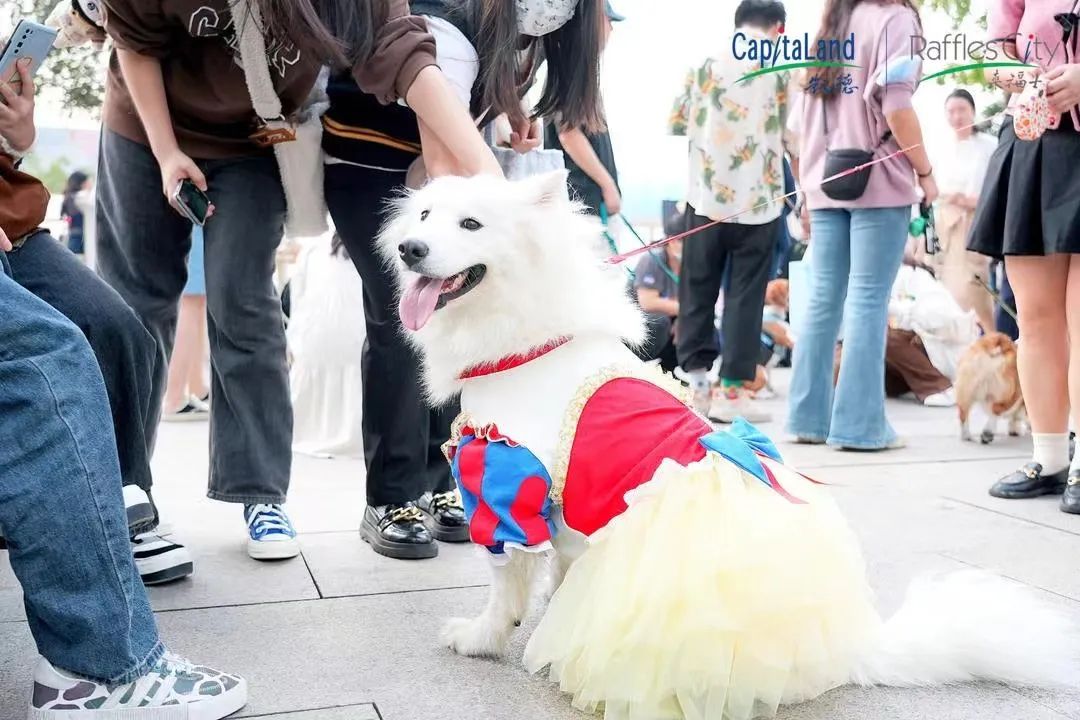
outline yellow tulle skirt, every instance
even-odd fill
[[[780,465],[768,464],[787,491],[807,504],[796,504],[712,452],[705,460],[685,467],[667,460],[651,481],[628,496],[629,509],[590,538],[588,548],[567,574],[526,648],[525,663],[530,673],[549,669],[551,679],[572,695],[574,707],[591,712],[603,711],[605,720],[740,720],[774,715],[779,705],[803,701],[847,682],[853,660],[871,642],[879,626],[857,541],[826,490]]]

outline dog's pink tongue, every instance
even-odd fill
[[[443,280],[419,276],[405,289],[399,304],[399,315],[404,326],[411,331],[418,331],[428,322],[434,313],[439,300]]]

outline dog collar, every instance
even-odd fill
[[[569,342],[572,338],[568,336],[563,336],[549,341],[522,354],[510,355],[490,363],[484,363],[467,368],[459,374],[459,379],[464,380],[491,375],[516,368],[543,356]]]

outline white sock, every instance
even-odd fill
[[[1069,467],[1069,433],[1054,434],[1044,433],[1032,433],[1033,445],[1033,460],[1042,466],[1044,475],[1056,474]]]
[[[699,369],[688,372],[691,390],[694,392],[706,392],[710,391],[710,383],[708,377],[708,371],[705,369]]]

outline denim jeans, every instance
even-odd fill
[[[97,358],[108,394],[123,483],[140,487],[149,494],[152,484],[148,438],[154,432],[151,423],[157,420],[151,411],[152,376],[156,352],[153,339],[137,317],[120,296],[77,257],[46,232],[38,232],[8,255],[11,277],[21,286],[57,310],[82,330]]]
[[[206,176],[215,213],[204,228],[205,274],[211,366],[210,472],[208,497],[231,503],[284,503],[291,474],[292,416],[281,305],[273,284],[275,253],[284,232],[285,200],[276,161],[271,153],[253,156],[197,161]],[[154,428],[161,411],[178,316],[178,303],[187,280],[186,259],[191,247],[192,224],[172,209],[161,192],[159,165],[149,149],[107,130],[102,130],[97,193],[97,261],[100,274],[136,312],[156,342],[151,413]]]
[[[803,324],[796,331],[788,431],[800,437],[849,448],[871,450],[884,448],[897,437],[885,416],[884,376],[889,297],[906,245],[910,207],[812,210],[811,293]],[[834,349],[843,322],[845,352],[834,394],[833,381]]]
[[[28,623],[40,653],[56,667],[99,681],[125,683],[145,673],[164,653],[148,601],[131,553],[116,449],[105,386],[94,355],[82,332],[48,304],[30,294],[5,274],[8,263],[0,252],[0,438],[0,523],[9,547],[9,561],[22,586]]]

